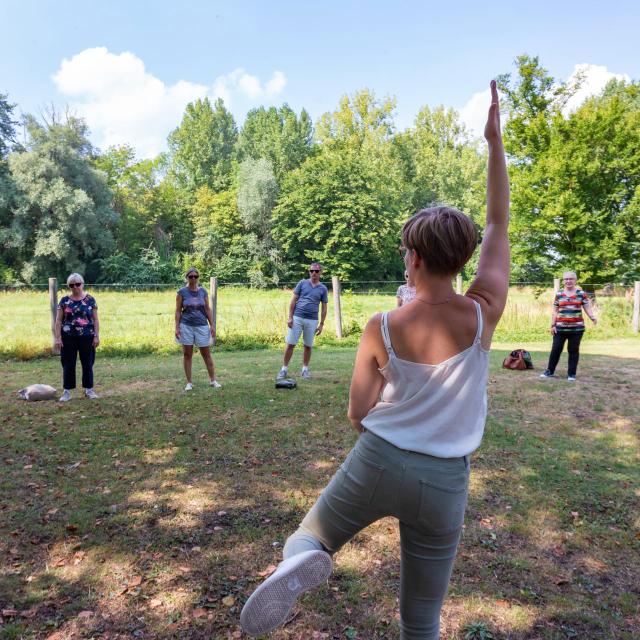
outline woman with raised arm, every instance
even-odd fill
[[[446,593],[462,527],[467,498],[470,454],[480,445],[487,412],[486,392],[491,338],[506,303],[509,273],[508,216],[509,187],[500,129],[497,86],[491,82],[492,101],[485,130],[489,148],[486,222],[477,275],[466,295],[457,295],[452,287],[452,276],[460,271],[477,247],[477,232],[470,218],[453,208],[441,206],[421,210],[405,223],[402,234],[406,269],[417,290],[414,302],[372,317],[363,334],[357,355],[350,391],[348,418],[360,435],[351,452],[296,531],[286,542],[283,561],[272,575],[256,589],[243,608],[240,622],[249,635],[260,635],[285,622],[299,594],[326,581],[332,569],[332,555],[363,528],[382,517],[393,516],[399,520],[401,547],[400,595],[400,627],[402,640],[436,640],[439,636],[440,611]]]

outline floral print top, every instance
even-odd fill
[[[69,296],[62,296],[57,308],[63,311],[62,321],[62,334],[69,336],[95,336],[94,327],[93,310],[98,308],[95,299],[90,295],[86,294],[81,300],[75,300]]]

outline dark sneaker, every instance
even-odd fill
[[[280,563],[276,571],[257,588],[244,605],[240,618],[241,626],[246,633],[255,637],[268,633],[286,621],[298,597],[305,592],[320,585],[328,579],[332,570],[332,561],[330,555],[323,551],[313,550],[298,554]]]
[[[567,381],[571,382],[575,382],[576,380],[576,376],[571,376],[570,374],[567,378]]]
[[[551,378],[555,377],[555,374],[550,373],[547,369],[546,371],[545,371],[538,376],[541,378]]]

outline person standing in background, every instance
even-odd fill
[[[98,396],[94,390],[93,368],[96,348],[99,344],[99,327],[98,308],[95,299],[84,291],[84,280],[82,275],[78,273],[71,273],[67,279],[67,284],[70,290],[70,295],[64,295],[58,304],[54,330],[55,344],[60,350],[61,362],[63,370],[63,394],[58,401],[67,403],[71,398],[71,390],[76,388],[76,361],[79,354],[82,370],[82,384],[86,397],[97,400]]]
[[[184,391],[187,392],[193,390],[192,377],[192,359],[194,346],[198,347],[207,368],[210,380],[210,386],[214,388],[221,388],[215,377],[214,365],[210,350],[210,346],[215,336],[212,313],[209,304],[207,291],[202,287],[198,285],[199,273],[193,266],[186,273],[187,286],[182,287],[177,293],[176,298],[175,321],[175,333],[176,341],[183,347],[183,366],[187,382]]]
[[[286,344],[282,367],[277,375],[277,379],[283,379],[287,377],[289,363],[296,345],[302,334],[304,349],[303,356],[303,364],[301,375],[303,379],[310,379],[309,365],[315,336],[320,335],[323,329],[327,312],[328,298],[328,291],[326,286],[320,282],[322,267],[319,263],[314,261],[309,266],[310,279],[300,280],[294,289],[289,308],[289,315],[287,323],[289,329],[285,338]],[[320,321],[318,324],[318,306],[322,306]]]
[[[539,377],[544,378],[555,377],[555,371],[565,344],[567,341],[568,363],[567,380],[571,382],[576,380],[580,343],[585,331],[585,326],[582,312],[583,308],[594,325],[597,323],[588,294],[577,286],[577,276],[575,272],[565,272],[563,276],[564,288],[555,294],[550,330],[553,340],[547,368]]]

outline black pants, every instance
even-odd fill
[[[569,341],[567,349],[568,353],[568,376],[576,376],[578,362],[579,360],[579,348],[580,342],[583,336],[584,331],[568,332],[558,331],[553,337],[553,341],[547,369],[552,374],[554,373],[564,347],[565,341]]]
[[[86,389],[93,388],[93,366],[95,358],[95,349],[93,346],[93,336],[65,336],[63,333],[62,338],[61,360],[63,371],[63,388],[69,390],[76,388],[76,364],[77,356],[79,353],[82,370],[82,387]]]

